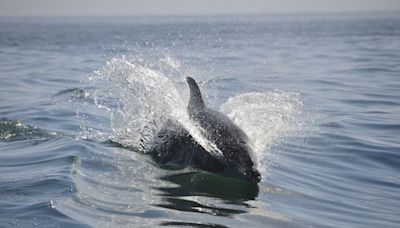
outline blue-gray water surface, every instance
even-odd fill
[[[230,227],[399,227],[400,220],[400,14],[357,14],[179,17],[5,18],[0,19],[0,227],[134,227],[157,226]],[[251,124],[252,110],[236,106],[250,120],[243,124],[250,134],[259,131],[257,142],[264,145],[258,152],[262,181],[256,186],[241,181],[194,169],[168,169],[159,166],[147,155],[137,150],[131,140],[139,136],[118,130],[124,125],[137,123],[121,120],[139,107],[120,101],[130,96],[123,85],[134,85],[125,69],[134,65],[134,70],[151,76],[155,72],[170,80],[183,95],[187,90],[184,78],[189,75],[199,80],[209,106],[217,109],[230,98],[252,92],[274,95],[274,99],[257,104],[272,112],[259,117],[263,125]],[[125,110],[116,119],[112,106],[118,111]],[[294,107],[298,110],[293,115],[288,110]],[[162,86],[156,79],[154,89]],[[152,105],[144,101],[140,107]]]

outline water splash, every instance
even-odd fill
[[[106,110],[110,112],[111,129],[111,139],[125,146],[134,148],[146,153],[149,150],[156,135],[166,122],[171,119],[176,121],[186,128],[199,144],[211,153],[218,156],[222,155],[221,151],[211,142],[206,139],[202,129],[190,120],[186,110],[186,100],[181,96],[181,92],[177,90],[172,80],[163,74],[162,70],[157,70],[156,67],[147,65],[140,59],[131,59],[124,56],[120,58],[114,58],[108,62],[100,71],[96,71],[89,79],[95,81],[100,88],[104,88],[96,92],[95,99],[95,103],[98,108]],[[176,68],[180,66],[178,61],[167,57],[166,60],[172,67]]]
[[[101,69],[90,75],[89,80],[93,81],[99,90],[95,92],[94,99],[97,108],[109,112],[110,117],[111,131],[108,135],[110,139],[128,147],[147,152],[151,147],[156,135],[168,120],[178,121],[191,134],[196,141],[212,154],[222,157],[222,153],[216,145],[206,139],[204,130],[189,119],[186,109],[187,99],[187,92],[179,87],[187,74],[180,72],[182,66],[179,61],[169,56],[159,60],[163,64],[169,66],[168,70],[157,65],[146,63],[143,59],[123,56],[113,58]],[[290,132],[295,131],[300,124],[299,119],[303,105],[299,93],[276,91],[261,93],[250,93],[242,94],[232,97],[221,106],[221,111],[228,115],[250,138],[252,147],[256,154],[258,164],[263,163],[268,153],[264,153],[268,147]],[[176,75],[169,75],[173,71]]]
[[[286,135],[299,129],[303,124],[301,116],[303,108],[303,104],[298,93],[273,90],[275,91],[265,92],[261,93],[257,92],[242,94],[229,98],[228,101],[221,106],[221,111],[223,112],[237,124],[249,137],[251,146],[257,155],[257,159],[259,164],[267,161],[267,155],[270,155],[268,148]]]

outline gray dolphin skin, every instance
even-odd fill
[[[222,174],[223,175],[242,179],[257,183],[261,180],[260,175],[255,165],[253,152],[248,144],[248,136],[224,114],[208,108],[204,103],[201,92],[195,80],[191,77],[187,77],[187,81],[190,89],[190,97],[187,111],[191,120],[200,125],[205,131],[205,137],[216,145],[223,155],[222,158],[212,155],[196,142],[186,129],[182,127],[179,123],[169,120],[159,133],[150,152],[154,159],[162,164],[187,167],[188,166]]]

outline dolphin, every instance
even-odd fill
[[[223,113],[208,108],[204,103],[200,89],[195,80],[190,77],[186,78],[190,91],[190,97],[187,109],[190,119],[204,129],[204,135],[208,140],[216,145],[221,152],[222,156],[213,155],[196,142],[194,139],[184,127],[175,121],[169,120],[158,134],[152,147],[150,153],[155,160],[161,164],[181,167],[182,166],[189,166],[221,174],[227,176],[244,179],[257,184],[261,178],[256,166],[253,152],[249,145],[247,135]]]

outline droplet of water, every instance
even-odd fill
[[[55,207],[54,202],[51,200],[49,200],[49,207],[54,209]]]

